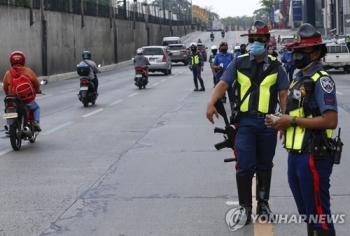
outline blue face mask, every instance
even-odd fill
[[[265,43],[260,43],[256,41],[250,46],[250,50],[253,55],[258,56],[262,54],[265,50]]]

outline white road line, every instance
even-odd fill
[[[164,80],[159,81],[159,83],[166,81],[166,79],[162,79]]]
[[[228,201],[227,200],[226,205],[233,206],[239,206],[239,202],[237,201]]]
[[[132,97],[140,93],[138,92],[131,94],[126,97]]]
[[[41,134],[44,135],[50,134],[58,130],[74,123],[75,122],[67,122],[63,124],[55,127],[56,128],[53,128]]]
[[[152,84],[152,86],[155,86],[159,84],[160,83],[154,83],[156,84]]]
[[[81,116],[81,118],[85,118],[92,115],[102,111],[104,109],[100,109],[96,110],[92,112],[85,115]]]
[[[7,148],[9,149],[6,149],[0,152],[0,156],[4,155],[12,151],[14,149],[11,148]]]
[[[170,76],[167,78],[173,78],[175,76]]]
[[[68,89],[70,90],[61,91],[60,93],[70,92],[71,91],[76,90],[74,89]]]
[[[345,95],[343,93],[336,91],[336,93],[340,95]]]
[[[51,95],[46,95],[34,98],[37,99],[35,100],[44,98],[48,97],[53,96],[53,94],[49,94]]]
[[[112,106],[117,104],[123,101],[124,100],[118,100],[114,102],[108,105],[108,106]]]

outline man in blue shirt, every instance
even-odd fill
[[[233,59],[233,55],[232,54],[227,52],[228,48],[228,44],[225,42],[221,42],[219,47],[219,51],[220,51],[215,57],[212,67],[216,72],[216,85],[220,80],[220,79],[227,67]],[[232,89],[230,87],[228,90],[228,94],[230,102],[234,102],[232,101],[230,97],[233,97],[229,94],[232,93]],[[222,102],[225,103],[226,103],[226,95],[224,94],[222,98]]]
[[[267,25],[260,21],[254,21],[246,34],[240,36],[248,36],[248,40],[250,45],[250,52],[234,59],[227,68],[220,81],[213,90],[207,106],[206,116],[210,122],[214,123],[213,115],[219,116],[214,105],[234,82],[237,83],[237,90],[233,92],[235,95],[237,91],[238,109],[240,116],[238,123],[238,128],[235,140],[235,153],[237,158],[236,173],[236,178],[239,204],[245,209],[247,220],[247,224],[251,221],[252,205],[252,179],[255,173],[257,182],[256,191],[257,208],[256,214],[262,217],[270,219],[274,217],[268,205],[270,189],[273,162],[277,141],[277,136],[275,130],[266,126],[264,120],[267,114],[274,114],[278,103],[279,103],[283,113],[286,107],[286,101],[289,84],[286,73],[281,65],[272,69],[264,78],[261,83],[258,83],[250,93],[245,96],[247,91],[265,70],[273,63],[279,63],[275,57],[268,56],[266,49],[268,45],[270,36],[269,29]],[[280,132],[280,137],[284,133]],[[242,102],[244,96],[246,99]]]
[[[292,50],[293,49],[289,48],[282,54],[281,60],[284,64],[284,66],[289,77],[290,84],[292,82],[295,68],[292,59]]]

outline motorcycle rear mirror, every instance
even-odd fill
[[[223,118],[225,122],[226,127],[227,126],[229,125],[229,121],[228,120],[226,111],[224,106],[220,98],[215,104],[216,105],[214,105],[217,111]]]
[[[45,79],[44,79],[40,81],[41,86],[42,85],[45,85],[49,82]]]
[[[98,64],[99,69],[101,66],[101,64]]]

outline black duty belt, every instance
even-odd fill
[[[267,114],[265,113],[256,113],[252,114],[246,113],[241,113],[241,115],[246,117],[253,118],[263,119],[265,118]]]

